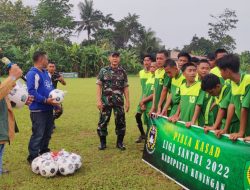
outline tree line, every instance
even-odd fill
[[[121,51],[122,60],[122,64],[129,73],[137,73],[142,67],[140,63],[144,54],[150,53],[154,55],[157,51],[165,47],[152,29],[144,27],[139,21],[139,15],[135,14],[130,14],[119,20],[115,20],[110,13],[105,15],[101,10],[95,9],[93,0],[85,0],[76,5],[80,12],[80,19],[76,20],[72,15],[72,10],[74,6],[69,0],[39,0],[38,7],[32,7],[24,5],[22,0],[18,0],[14,2],[7,0],[0,0],[0,47],[4,49],[4,54],[21,66],[24,71],[28,70],[32,64],[31,57],[35,50],[43,50],[47,52],[50,58],[56,63],[59,70],[65,72],[78,72],[80,77],[94,77],[101,67],[108,64],[107,56],[110,50],[116,50]],[[227,33],[231,30],[235,28],[238,21],[235,12],[230,10],[226,9],[224,13],[218,17],[214,16],[216,22],[209,23],[209,33],[210,39],[200,38],[195,35],[189,45],[184,46],[183,50],[196,54],[205,55],[208,51],[212,51],[217,47],[223,47],[230,51],[234,50],[236,46],[235,40]],[[71,38],[73,36],[82,35],[84,32],[87,37],[80,44],[72,43]],[[246,62],[246,68],[248,68],[249,52],[244,52],[243,60]],[[4,74],[4,70],[0,69],[0,74]]]

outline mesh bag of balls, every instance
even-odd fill
[[[35,174],[39,174],[44,177],[53,177],[58,174],[60,174],[64,176],[71,175],[81,168],[82,164],[82,160],[81,156],[74,153],[71,153],[64,150],[62,150],[58,152],[51,152],[45,153],[34,159],[31,165],[32,170]]]

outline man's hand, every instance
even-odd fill
[[[176,114],[168,118],[169,121],[175,123],[179,120],[179,116]]]
[[[243,138],[244,136],[244,134],[240,133],[232,133],[231,135],[230,133],[229,139],[235,141],[239,138]]]
[[[161,113],[162,116],[167,116],[167,110],[165,109],[163,109]]]
[[[204,126],[204,132],[207,134],[210,130],[214,130],[215,132],[216,128],[217,127],[211,126]]]
[[[14,77],[17,81],[17,79],[21,78],[21,77],[23,73],[21,69],[19,67],[19,65],[18,67],[15,63],[14,65],[12,65],[9,71],[9,76]]]
[[[100,99],[97,103],[97,107],[101,112],[103,109],[103,104],[101,100]]]
[[[28,106],[34,101],[34,96],[30,95],[29,95],[27,100],[25,104]]]
[[[193,125],[194,125],[194,122],[190,121],[191,122],[186,122],[185,125],[188,129],[189,128]]]
[[[244,141],[250,141],[250,136],[246,137],[245,136]]]
[[[229,132],[227,130],[223,129],[221,130],[215,130],[215,136],[216,134],[217,138],[220,138],[222,134],[226,134]]]
[[[150,118],[152,116],[152,112],[153,114],[155,112],[155,108],[151,108],[151,109],[149,113]]]
[[[125,111],[128,112],[129,112],[130,107],[130,103],[128,102],[126,102],[125,105]]]
[[[61,76],[57,78],[58,82],[59,80],[60,82],[64,79],[62,75],[58,75]]]
[[[53,101],[56,100],[52,98],[48,98],[46,101],[47,104],[54,106],[59,106],[60,104]]]
[[[158,107],[156,115],[157,117],[161,115],[162,109],[161,111],[161,107]]]
[[[140,103],[140,109],[143,111],[147,110],[146,109],[146,105],[144,104],[141,105]]]

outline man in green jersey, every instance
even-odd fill
[[[231,85],[229,84],[221,84],[219,77],[213,74],[209,74],[203,78],[201,86],[202,90],[205,91],[215,98],[215,103],[218,108],[217,116],[215,122],[212,126],[205,126],[204,130],[205,130],[206,134],[209,130],[213,130],[217,132],[216,130],[222,129],[222,131],[225,127],[225,124],[228,106],[229,106],[231,97]],[[239,125],[239,121],[235,114],[234,113],[234,116],[231,123],[230,124],[230,129],[229,133],[231,133],[236,132],[236,128],[237,130]]]
[[[197,69],[195,64],[191,63],[187,63],[182,67],[182,71],[184,76],[186,80],[186,82],[181,85],[180,90],[180,103],[177,111],[173,116],[169,118],[170,121],[175,122],[179,120],[186,122],[186,126],[189,127],[194,124],[198,124],[197,120],[200,114],[202,103],[203,105],[204,95],[205,97],[205,92],[201,90],[201,84],[200,82],[195,80],[197,73]]]
[[[215,120],[214,114],[212,110],[213,110],[214,97],[209,95],[208,93],[205,93],[205,96],[204,101],[201,108],[201,114],[205,116],[203,117],[199,117],[200,120],[199,123],[202,127],[205,125],[213,125],[213,124]],[[197,64],[198,81],[200,81],[201,82],[205,76],[209,74],[210,70],[210,65],[207,59],[201,59]]]
[[[158,68],[155,72],[155,81],[154,86],[153,101],[151,109],[149,113],[150,115],[154,112],[157,111],[158,105],[160,100],[161,94],[163,88],[164,78],[166,77],[164,67],[163,67],[165,62],[168,58],[168,52],[166,50],[162,50],[158,52],[157,51],[156,58],[156,63]]]
[[[237,133],[232,133],[229,138],[232,140],[236,140],[237,138],[241,138],[245,136],[249,136],[250,134],[250,110],[249,112],[250,104],[250,75],[246,74],[242,74],[239,72],[240,68],[240,61],[238,56],[237,55],[229,54],[217,60],[217,64],[221,72],[221,76],[226,80],[226,79],[230,79],[232,88],[231,90],[232,94],[230,103],[231,107],[227,117],[227,121],[229,124],[232,120],[233,114],[233,110],[240,121],[240,125],[239,129]],[[226,129],[223,132],[227,131],[228,133],[228,128]]]
[[[171,80],[170,85],[166,86],[169,90],[169,95],[168,95],[166,103],[162,111],[161,115],[170,116],[174,115],[176,112],[177,111],[180,100],[180,86],[185,82],[185,78],[180,70],[179,70],[175,61],[171,59],[168,59],[164,65],[165,71],[168,76]],[[171,108],[171,110],[169,114],[167,113],[170,106]]]
[[[141,100],[146,88],[146,82],[151,76],[152,75],[150,71],[150,66],[153,60],[151,56],[152,55],[145,55],[143,61],[144,70],[143,68],[139,73],[140,80],[142,92],[141,95],[140,100],[141,102]],[[143,139],[145,139],[145,133],[143,127],[142,119],[141,118],[143,110],[142,112],[141,108],[139,104],[137,107],[137,112],[135,116],[138,128],[140,132],[140,135],[136,141],[136,143],[138,143],[142,142]]]
[[[160,97],[160,98],[157,109],[157,115],[160,115],[162,113],[163,103],[165,102],[168,92],[169,89],[167,88],[170,86],[170,82],[171,80],[167,74],[166,73],[164,78],[162,91]],[[190,62],[191,58],[191,56],[186,52],[180,52],[178,55],[177,66],[179,70],[181,69],[183,65],[189,62]],[[169,101],[171,100],[170,98]],[[169,106],[168,107],[169,109]]]
[[[147,80],[145,90],[143,94],[142,99],[140,103],[140,106],[143,111],[144,109],[144,120],[148,127],[149,125],[149,113],[152,106],[153,95],[154,87],[154,83],[155,79],[154,77],[155,71],[157,68],[156,63],[154,62],[152,62],[150,68],[150,72],[152,73],[151,77]]]
[[[222,84],[224,83],[224,79],[222,77],[219,69],[216,63],[217,62],[215,62],[215,66],[212,68],[211,69],[210,73],[214,74],[219,77]],[[215,52],[215,61],[217,60],[223,57],[228,54],[226,50],[224,49],[217,49]]]

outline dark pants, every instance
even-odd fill
[[[32,134],[30,140],[28,150],[29,148],[29,159],[31,159],[31,160],[35,158],[40,154],[50,151],[49,146],[49,141],[50,141],[53,130],[53,111],[51,110],[52,111],[38,112],[31,112],[30,117],[31,117],[32,125]]]
[[[99,136],[106,136],[108,135],[107,126],[110,120],[111,114],[113,108],[115,118],[115,122],[116,128],[115,127],[116,135],[120,135],[124,136],[126,131],[126,127],[125,116],[124,107],[122,106],[104,106],[103,110],[100,113],[100,117],[98,125],[97,132]]]

